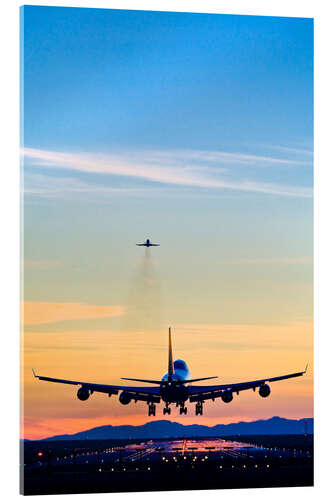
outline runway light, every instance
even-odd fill
[[[37,454],[37,456],[41,457],[42,455],[43,457],[43,452],[39,451]]]

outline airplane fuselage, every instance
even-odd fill
[[[161,245],[154,243],[150,243],[152,242],[148,239],[143,243],[138,243],[137,246],[152,247],[160,246]]]
[[[190,373],[187,365],[185,361],[181,360],[177,360],[173,363],[174,369],[174,373],[171,375],[166,374],[162,377],[161,381],[163,382],[160,387],[160,394],[163,401],[167,403],[181,403],[185,402],[188,398],[188,389],[184,383],[176,383],[182,381],[183,382],[190,379]]]

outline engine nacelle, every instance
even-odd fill
[[[87,400],[90,396],[90,390],[86,388],[82,387],[78,389],[77,396],[79,400],[83,401]]]
[[[233,393],[231,391],[227,390],[223,391],[221,398],[224,403],[228,403],[232,401],[233,399]]]
[[[259,395],[264,398],[269,396],[271,391],[269,386],[268,384],[264,384],[259,387]]]
[[[119,397],[119,400],[121,404],[126,405],[130,403],[131,399],[131,397],[129,393],[125,391],[121,392],[121,393]]]

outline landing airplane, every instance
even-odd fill
[[[79,385],[77,396],[79,400],[85,401],[95,392],[107,393],[109,397],[120,392],[119,399],[121,404],[126,405],[133,401],[145,401],[148,406],[148,416],[156,416],[156,403],[164,402],[163,414],[171,414],[170,404],[174,402],[179,409],[180,414],[187,414],[186,401],[195,402],[195,415],[203,415],[203,403],[207,400],[214,400],[220,398],[225,403],[230,403],[233,399],[234,392],[238,395],[240,391],[259,388],[259,395],[264,398],[268,397],[270,393],[270,388],[267,382],[272,382],[300,376],[306,373],[307,365],[304,371],[275,377],[240,383],[216,385],[191,385],[192,383],[219,377],[208,377],[191,379],[189,370],[185,361],[179,359],[173,362],[171,338],[171,330],[169,327],[168,372],[159,380],[150,380],[131,378],[121,378],[127,380],[153,384],[153,387],[124,386],[96,384],[87,382],[74,381],[47,377],[38,375],[32,370],[34,376],[40,380],[44,381],[75,385]]]
[[[155,244],[151,243],[149,239],[147,239],[146,242],[139,244],[135,244],[138,246],[143,246],[147,247],[156,246],[160,246],[159,244]]]

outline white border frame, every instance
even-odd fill
[[[315,412],[315,488],[290,488],[278,489],[226,490],[204,491],[205,497],[216,498],[222,494],[226,498],[266,498],[267,494],[274,500],[282,495],[287,498],[311,498],[319,495],[328,496],[331,481],[330,446],[332,446],[330,414],[331,401],[330,374],[333,328],[331,291],[333,274],[332,269],[333,244],[331,215],[333,206],[332,199],[332,128],[333,104],[332,51],[333,43],[332,8],[326,0],[263,1],[253,0],[236,0],[232,2],[207,0],[178,1],[118,0],[37,1],[31,0],[25,4],[37,5],[132,9],[139,10],[163,10],[183,12],[201,12],[298,17],[314,17],[315,21],[315,231]],[[19,346],[19,194],[19,100],[19,6],[25,3],[18,0],[6,0],[2,2],[0,40],[2,68],[1,87],[1,126],[2,148],[0,227],[2,236],[0,245],[1,253],[0,289],[2,350],[1,376],[2,424],[1,429],[3,446],[1,452],[2,491],[5,498],[18,498],[19,424],[19,400],[18,396],[19,378],[18,350]],[[171,492],[174,497],[187,499],[202,496],[200,491]],[[163,498],[169,493],[135,493],[134,500],[143,500],[146,496]],[[91,494],[82,496],[90,499],[103,497]],[[65,498],[77,498],[82,495],[70,495]],[[65,499],[56,494],[52,499]],[[112,498],[116,500],[120,494],[113,494]]]

